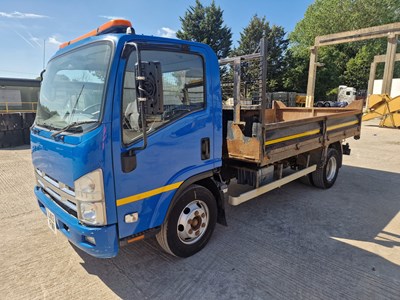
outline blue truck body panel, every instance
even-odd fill
[[[103,112],[100,125],[89,132],[63,135],[63,138],[51,137],[52,131],[34,125],[31,135],[32,158],[34,167],[44,172],[53,178],[73,188],[76,180],[82,176],[99,168],[103,171],[107,221],[107,226],[93,227],[81,224],[78,219],[70,215],[43,193],[39,187],[35,187],[35,194],[43,211],[47,208],[55,214],[59,230],[63,232],[71,242],[90,254],[99,257],[111,257],[118,253],[118,240],[160,226],[163,222],[172,199],[182,182],[195,175],[218,168],[222,165],[222,104],[218,60],[209,46],[201,44],[177,40],[135,35],[109,34],[85,39],[62,49],[56,53],[56,57],[93,42],[107,40],[114,44],[112,59],[106,87]],[[136,151],[137,165],[133,172],[126,173],[122,172],[121,155],[135,147],[142,145],[143,141],[139,139],[136,143],[126,146],[122,143],[121,114],[122,90],[126,60],[120,56],[125,43],[131,41],[160,45],[188,45],[190,51],[201,56],[204,63],[205,77],[205,108],[188,114],[168,124],[149,135],[147,149]],[[201,138],[209,138],[211,146],[210,159],[201,160]],[[125,223],[125,215],[135,212],[139,213],[139,220],[134,223]],[[98,242],[95,246],[87,244],[81,237],[93,234]],[[122,204],[119,200],[133,197],[134,201]],[[167,186],[174,188],[164,191],[158,192]],[[64,225],[70,228],[70,232],[64,231]]]

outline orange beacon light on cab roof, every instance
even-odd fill
[[[127,20],[120,19],[116,19],[107,22],[95,29],[77,38],[67,42],[62,43],[59,48],[61,49],[65,47],[81,40],[88,37],[95,36],[102,34],[113,33],[125,33],[127,28],[131,28],[132,26],[131,22]]]

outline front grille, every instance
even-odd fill
[[[58,200],[48,193],[47,192],[47,191],[42,188],[43,193],[49,198],[51,199],[57,204],[64,210],[76,218],[77,218],[77,213],[76,208],[71,208],[71,206],[70,205],[66,205],[65,202],[60,201]]]
[[[75,197],[75,193],[74,189],[60,182],[46,174],[38,169],[36,169],[36,177],[38,185],[46,195],[56,203],[63,209],[67,212],[77,218],[77,210]]]

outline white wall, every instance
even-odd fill
[[[392,84],[390,96],[393,98],[400,95],[400,78],[394,78],[392,82]],[[381,79],[377,80],[374,80],[373,90],[373,94],[381,94],[383,80]]]

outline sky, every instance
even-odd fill
[[[131,20],[137,34],[174,37],[181,24],[179,18],[184,16],[186,10],[195,4],[195,0],[148,0],[144,1],[132,0],[104,0],[100,1],[88,0],[71,0],[65,1],[43,0],[1,0],[0,11],[0,77],[21,78],[34,78],[38,77],[43,67],[58,49],[60,43],[71,40],[96,28],[111,19],[120,18]],[[224,11],[223,16],[226,25],[232,29],[234,46],[240,38],[240,33],[248,24],[251,18],[256,14],[261,17],[265,16],[271,25],[283,26],[286,32],[291,32],[298,21],[302,19],[307,8],[313,0],[215,0],[216,4]],[[203,5],[209,5],[212,0],[201,0]]]

